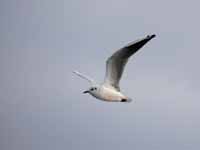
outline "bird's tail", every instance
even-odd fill
[[[121,102],[129,103],[133,101],[132,100],[131,98],[125,98],[127,99],[122,99]]]
[[[126,102],[129,103],[133,101],[131,98],[128,98]]]

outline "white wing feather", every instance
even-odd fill
[[[77,71],[73,71],[73,73],[74,73],[80,77],[86,80],[92,84],[95,84],[94,80],[83,74]]]
[[[148,35],[148,36],[142,39],[140,39],[131,43],[117,51],[110,57],[107,59],[106,64],[106,72],[105,79],[103,84],[106,86],[112,87],[118,91],[120,91],[119,82],[121,78],[124,68],[130,56],[131,56],[135,53],[141,48],[149,41],[156,36],[154,35]]]

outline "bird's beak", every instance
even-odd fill
[[[89,91],[87,90],[83,92],[84,94],[89,93]]]

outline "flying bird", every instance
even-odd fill
[[[133,100],[132,99],[126,96],[121,92],[119,84],[121,78],[126,64],[127,63],[129,58],[141,48],[149,41],[155,37],[156,35],[152,34],[154,35],[149,35],[144,38],[134,41],[129,44],[118,50],[111,56],[107,59],[106,64],[106,72],[104,82],[101,84],[97,84],[94,80],[87,76],[77,71],[73,71],[73,73],[74,73],[82,78],[87,80],[91,85],[91,87],[87,90],[82,93],[88,93],[98,99],[109,102],[130,102]]]

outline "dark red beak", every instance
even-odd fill
[[[89,91],[87,90],[83,92],[84,94],[89,93]]]

